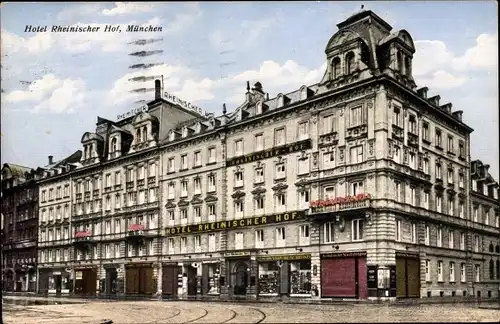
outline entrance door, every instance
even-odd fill
[[[138,268],[134,268],[130,267],[126,269],[125,277],[126,275],[126,293],[129,294],[137,294],[139,291],[139,273]]]
[[[197,269],[191,266],[188,266],[187,268],[188,282],[188,296],[193,296],[197,295]]]
[[[173,265],[174,266],[164,266],[162,270],[162,294],[165,295],[169,295],[173,296],[176,295],[177,291],[177,266]]]
[[[106,294],[115,294],[116,292],[116,286],[117,274],[117,270],[114,268],[108,268],[110,269],[106,269],[106,285],[105,290]]]
[[[246,291],[248,284],[248,276],[247,267],[246,263],[242,262],[239,262],[235,267],[235,273],[234,294],[237,295],[246,295]]]
[[[60,275],[56,275],[54,280],[55,280],[56,295],[60,295],[61,294],[62,286],[62,276]]]
[[[153,279],[153,269],[149,267],[140,267],[139,269],[138,267],[139,277],[139,294],[144,295],[149,295],[154,293],[153,289],[155,290]]]
[[[418,258],[396,257],[396,287],[397,297],[404,298],[420,298],[420,266]]]

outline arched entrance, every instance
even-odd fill
[[[233,272],[234,282],[234,295],[246,295],[246,291],[248,284],[248,276],[249,268],[247,263],[243,261],[239,261],[239,262],[235,264]]]

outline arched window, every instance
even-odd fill
[[[493,252],[494,250],[493,244],[491,243],[490,242],[489,248],[489,252]]]
[[[115,152],[117,149],[117,141],[116,137],[112,139],[111,142],[111,152]]]
[[[500,279],[500,260],[497,260],[496,263],[496,279]]]
[[[398,69],[400,73],[404,73],[403,72],[404,67],[403,56],[399,50],[397,53],[397,57]]]
[[[143,129],[143,141],[147,141],[147,134],[148,136],[147,130],[147,126],[144,126]]]
[[[489,268],[489,272],[490,280],[494,280],[495,278],[495,272],[494,261],[492,260],[490,260]]]
[[[346,73],[348,74],[352,74],[350,73],[354,72],[355,66],[354,58],[354,54],[353,52],[349,52],[346,56]]]
[[[333,59],[332,63],[332,67],[333,79],[338,78],[341,74],[341,62],[340,58],[337,57]]]
[[[137,143],[141,142],[141,130],[139,127],[136,132],[136,141]]]
[[[500,253],[500,250],[499,245],[496,245],[495,250],[496,253]]]

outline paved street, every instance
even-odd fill
[[[36,323],[100,323],[105,319],[111,319],[115,324],[120,323],[294,323],[321,322],[325,323],[344,322],[406,322],[410,321],[453,322],[462,322],[467,321],[476,322],[497,321],[500,317],[500,310],[490,309],[481,309],[474,305],[452,305],[396,306],[351,304],[341,305],[307,305],[285,304],[265,304],[261,303],[243,304],[173,301],[128,301],[112,302],[93,301],[71,304],[27,306],[7,304],[3,305],[4,323],[12,324],[19,323],[25,324]]]

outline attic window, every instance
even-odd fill
[[[136,141],[137,143],[141,142],[141,129],[139,129],[141,128],[137,129],[136,134]]]
[[[184,126],[182,136],[185,137],[189,136],[188,135],[188,129],[189,128],[185,127]]]
[[[308,89],[307,87],[303,87],[301,90],[300,96],[301,100],[303,100],[307,99],[307,93]]]
[[[346,56],[346,73],[349,74],[354,72],[355,65],[354,58],[354,54],[353,52],[349,52]]]
[[[175,139],[175,133],[172,131],[169,136],[170,141],[174,141]]]
[[[256,108],[256,114],[262,114],[262,102],[258,102]]]
[[[411,76],[411,58],[409,57],[405,57],[405,72],[407,76]]]
[[[279,95],[278,98],[278,108],[283,107],[284,105],[284,97],[283,95]]]
[[[341,61],[339,57],[337,57],[332,60],[332,67],[333,79],[338,78],[341,74]]]
[[[403,72],[404,67],[403,56],[399,50],[397,53],[398,70],[403,74],[404,70]]]
[[[111,142],[111,152],[115,152],[117,149],[117,141],[116,137],[112,139]]]

